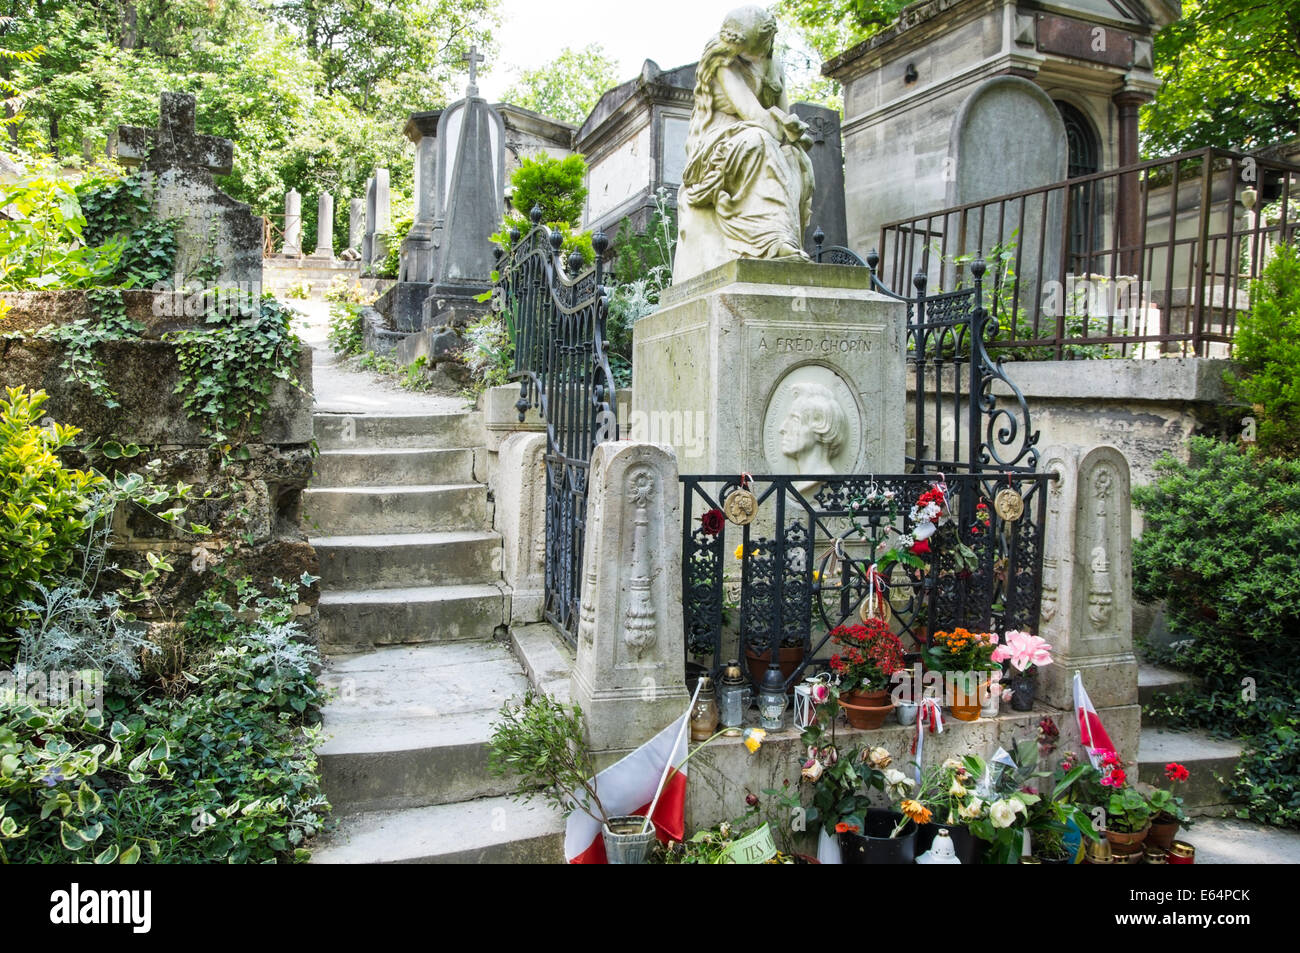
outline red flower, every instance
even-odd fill
[[[746,795],[746,804],[752,807],[756,806],[759,802],[757,795],[751,793]]]
[[[1122,766],[1122,761],[1114,751],[1107,751],[1103,757],[1103,766],[1108,767],[1117,767]]]
[[[1165,768],[1165,772],[1168,779],[1172,781],[1183,782],[1187,781],[1189,777],[1189,771],[1185,766],[1179,763],[1168,763]]]
[[[1124,770],[1119,768],[1113,768],[1106,776],[1101,779],[1102,786],[1109,786],[1117,788],[1122,787],[1126,782],[1126,774]]]
[[[700,518],[703,530],[707,535],[715,536],[725,528],[726,519],[722,510],[714,508],[707,511]]]
[[[836,823],[836,833],[857,833],[859,830],[858,826],[849,824],[845,822]]]
[[[921,555],[930,553],[931,550],[928,538],[927,540],[914,541],[910,551],[914,554]]]

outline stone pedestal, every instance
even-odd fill
[[[1084,453],[1073,447],[1047,447],[1040,455],[1040,469],[1059,476],[1049,487],[1044,547],[1043,592],[1039,634],[1053,645],[1054,663],[1040,671],[1040,697],[1056,707],[1069,709],[1073,707],[1072,682],[1075,671],[1081,672],[1085,688],[1098,710],[1137,703],[1137,662],[1132,650],[1131,519],[1129,468],[1123,455],[1114,447],[1098,447]]]
[[[633,750],[682,715],[689,701],[684,682],[680,519],[677,466],[670,448],[653,444],[609,442],[598,445],[592,456],[588,489],[582,594],[577,653],[572,682],[572,698],[584,711],[592,749],[599,752]]]
[[[545,498],[546,477],[545,458],[547,439],[545,432],[517,432],[509,435],[500,443],[500,460],[495,488],[497,527],[503,538],[503,578],[511,590],[511,625],[542,621],[545,598],[546,507]],[[510,389],[517,395],[517,386]]]
[[[667,290],[660,310],[635,324],[633,402],[627,431],[633,440],[650,440],[673,445],[681,472],[698,474],[779,473],[785,474],[902,473],[905,453],[905,305],[871,290],[865,268],[737,259]]]
[[[286,194],[285,207],[284,240],[281,254],[286,257],[297,257],[301,255],[302,249],[302,231],[301,194],[292,189]]]
[[[327,193],[319,195],[318,204],[317,233],[317,245],[311,257],[333,259],[333,196]]]

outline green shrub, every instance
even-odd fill
[[[395,224],[390,232],[380,233],[387,249],[385,257],[374,264],[373,271],[377,277],[393,279],[398,278],[400,269],[400,256],[401,248],[413,224],[413,218],[408,216]]]
[[[360,355],[364,346],[364,319],[360,306],[344,301],[333,301],[330,305],[330,318],[328,334],[328,340],[333,351],[344,356]]]
[[[63,467],[57,455],[81,431],[55,423],[40,427],[46,395],[39,391],[32,393],[20,388],[9,388],[5,399],[0,399],[0,666],[11,660],[16,627],[29,615],[18,608],[20,603],[37,595],[35,584],[64,572],[72,565],[90,523],[91,498],[105,483],[99,474]]]
[[[1294,457],[1300,454],[1300,252],[1293,246],[1281,245],[1251,289],[1251,309],[1239,322],[1234,338],[1233,355],[1237,363],[1236,371],[1224,376],[1234,396],[1255,406],[1259,415],[1256,438],[1260,449],[1267,453]]]
[[[587,167],[584,157],[577,154],[559,160],[541,153],[534,157],[522,159],[518,168],[512,173],[511,180],[514,191],[511,198],[511,205],[527,220],[535,206],[541,206],[542,222],[551,225],[566,224],[575,228],[581,219],[588,190],[584,183]]]
[[[211,591],[188,616],[184,632],[188,645],[184,695],[160,694],[147,683],[107,694],[102,712],[77,703],[47,706],[23,696],[0,691],[0,849],[7,860],[28,863],[149,860],[183,863],[300,861],[306,859],[308,839],[320,830],[327,808],[313,751],[321,692],[314,673],[320,657],[292,622],[295,587],[277,582],[277,591],[267,596],[241,581],[229,592]]]

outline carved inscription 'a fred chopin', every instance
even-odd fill
[[[822,337],[778,336],[770,340],[764,335],[759,338],[758,348],[760,352],[774,351],[779,353],[842,354],[871,352],[873,344],[869,338],[861,337],[827,336]]]

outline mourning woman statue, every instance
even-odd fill
[[[735,258],[808,260],[800,244],[810,216],[814,176],[807,150],[813,145],[805,123],[790,112],[783,73],[772,49],[777,24],[769,12],[752,5],[728,13],[718,34],[709,41],[696,68],[693,110],[686,145],[687,161],[679,194],[679,237],[674,266],[674,282],[679,282]]]

